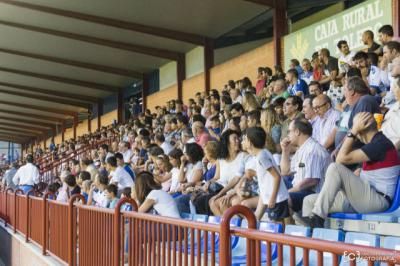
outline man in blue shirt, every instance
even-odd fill
[[[294,69],[289,69],[286,74],[286,80],[288,83],[288,91],[290,95],[297,96],[303,98],[309,94],[308,91],[308,86],[304,80],[300,79],[299,80],[298,72]]]

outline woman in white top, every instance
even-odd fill
[[[217,163],[216,172],[214,177],[210,182],[217,182],[224,187],[217,195],[213,196],[210,200],[210,207],[214,215],[221,215],[225,209],[226,201],[221,199],[222,196],[236,185],[244,173],[245,167],[245,162],[247,158],[247,154],[241,151],[240,138],[240,133],[234,130],[228,129],[221,136],[219,159]]]
[[[156,182],[152,174],[148,172],[141,172],[136,176],[135,183],[135,195],[138,202],[139,206],[138,212],[146,213],[154,209],[159,215],[164,216],[176,218],[180,218],[180,215],[178,211],[177,206],[174,200],[171,195],[161,189],[161,185]]]
[[[169,161],[173,168],[172,168],[170,172],[171,174],[171,185],[169,191],[170,194],[176,194],[178,190],[179,186],[179,179],[181,162],[180,160],[183,155],[183,153],[180,149],[176,148],[169,153]]]

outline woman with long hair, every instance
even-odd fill
[[[250,112],[255,110],[259,110],[261,107],[261,106],[256,96],[252,93],[248,91],[247,90],[244,94],[243,99],[243,107],[246,112]]]
[[[155,180],[153,176],[150,172],[145,171],[140,173],[136,176],[134,189],[135,193],[135,199],[137,200],[139,207],[138,212],[146,213],[154,209],[158,214],[162,216],[166,216],[176,218],[181,218],[176,204],[172,196],[165,191],[163,191],[161,185]]]
[[[216,173],[214,177],[211,182],[216,182],[223,187],[218,193],[218,194],[212,197],[209,202],[211,210],[214,215],[221,215],[226,208],[225,201],[221,199],[222,196],[236,185],[244,173],[245,166],[245,162],[248,157],[246,153],[242,152],[240,142],[240,133],[236,131],[228,129],[222,134],[220,143],[219,158],[217,162],[216,169]]]
[[[264,130],[265,131],[267,136],[266,141],[266,148],[272,153],[277,153],[281,151],[280,143],[281,133],[281,123],[279,119],[279,117],[275,110],[271,107],[266,109],[262,110],[261,115],[261,126]]]

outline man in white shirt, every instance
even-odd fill
[[[318,139],[317,132],[318,134],[318,130],[314,130],[314,128],[318,128],[320,123],[320,119],[316,112],[314,110],[312,104],[313,99],[317,96],[314,95],[310,95],[306,97],[303,102],[303,107],[302,111],[304,115],[305,118],[309,121],[313,128],[313,132],[312,136],[315,140]]]
[[[126,187],[131,187],[133,184],[133,180],[129,174],[122,166],[118,166],[117,163],[117,159],[113,156],[109,158],[108,157],[106,164],[107,170],[109,173],[110,179],[110,183],[114,183],[118,186],[118,190],[122,190]]]
[[[133,155],[133,153],[131,149],[130,148],[130,144],[127,142],[124,141],[119,143],[119,148],[120,152],[123,156],[125,164],[126,163],[130,163],[131,159],[131,158]]]
[[[290,123],[288,137],[282,140],[281,145],[282,149],[281,170],[281,175],[288,177],[293,177],[293,181],[285,177],[285,182],[288,189],[290,201],[289,200],[289,205],[294,212],[298,212],[302,210],[303,199],[307,196],[319,192],[322,186],[327,168],[331,161],[329,153],[316,141],[311,137],[312,133],[312,126],[306,119],[296,119]],[[293,150],[293,146],[298,148],[294,155],[290,160],[290,151]]]
[[[163,149],[164,153],[164,154],[168,155],[173,149],[174,147],[167,141],[165,139],[164,135],[161,133],[157,133],[154,138],[156,144]]]
[[[316,140],[326,149],[333,147],[335,141],[336,129],[336,123],[340,118],[340,112],[334,109],[332,106],[330,98],[326,94],[322,94],[313,99],[312,104],[313,108],[317,114],[319,116],[320,120],[319,124],[315,127],[313,127],[313,130],[318,132],[314,134],[317,138]]]
[[[341,55],[338,59],[338,63],[339,73],[342,77],[353,64],[354,66],[353,58],[355,54],[353,51],[350,51],[348,44],[346,40],[340,40],[337,45],[337,46],[341,53]]]
[[[29,154],[26,158],[26,164],[20,168],[18,170],[14,176],[13,178],[13,182],[19,189],[23,190],[24,194],[25,194],[34,187],[35,184],[39,183],[39,174],[40,176],[39,170],[37,166],[33,164],[34,158],[33,160],[33,155]]]

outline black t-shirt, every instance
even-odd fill
[[[374,41],[372,45],[369,49],[368,47],[368,52],[374,52],[381,47],[380,46],[380,45],[375,42]]]
[[[327,66],[326,67],[326,68],[329,72],[336,71],[334,70],[338,71],[338,59],[334,57],[329,57]]]

